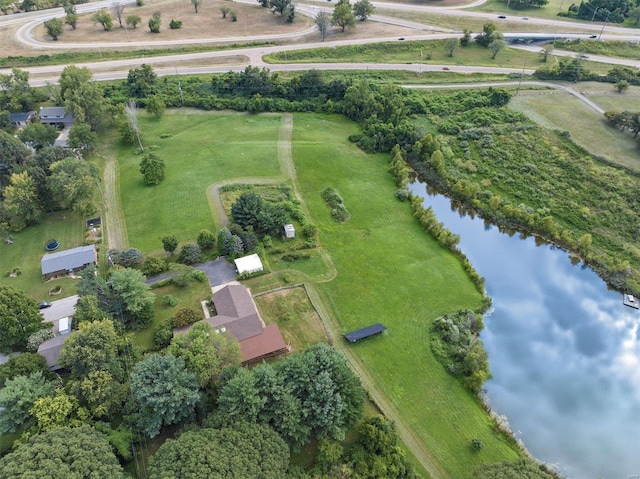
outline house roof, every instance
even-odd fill
[[[65,113],[65,108],[63,107],[58,106],[54,107],[44,107],[40,108],[40,117],[64,117]]]
[[[361,339],[363,339],[382,332],[386,330],[387,328],[381,324],[378,323],[349,333],[343,335],[351,343],[355,342]]]
[[[94,245],[89,245],[70,249],[44,255],[41,261],[41,267],[43,275],[60,271],[66,271],[76,269],[88,264],[93,264],[96,260],[96,253]]]
[[[263,265],[258,254],[253,254],[251,255],[235,259],[234,262],[236,266],[238,273],[239,274],[255,272],[263,270]]]
[[[252,337],[240,342],[243,363],[247,363],[276,352],[286,349],[286,345],[277,325],[273,324],[266,327],[261,334]]]
[[[232,333],[235,338],[240,341],[259,335],[263,332],[263,324],[258,314],[256,312],[248,316],[239,317],[215,316],[211,318],[207,318],[206,321],[210,323],[214,329],[219,329],[223,328]]]
[[[56,336],[53,338],[43,342],[38,348],[38,353],[45,357],[46,363],[50,370],[55,370],[60,369],[58,362],[60,352],[68,335],[62,336]]]
[[[239,317],[247,316],[256,312],[256,306],[247,288],[241,285],[229,285],[217,291],[213,294],[213,299],[218,315],[224,316]]]
[[[25,122],[29,120],[34,114],[34,112],[22,112],[20,113],[10,113],[9,116],[9,120],[12,122]]]

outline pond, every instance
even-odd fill
[[[427,193],[425,185],[417,182],[409,186],[412,192],[425,198],[424,207],[432,207],[437,217],[447,228],[461,237],[460,247],[486,281],[487,294],[493,299],[493,308],[485,317],[485,328],[481,336],[488,354],[493,378],[485,384],[489,403],[495,411],[508,417],[512,429],[534,457],[557,468],[560,473],[571,479],[621,478],[640,477],[640,311],[623,305],[622,294],[609,290],[604,282],[589,268],[571,263],[568,253],[549,245],[542,245],[533,237],[505,234],[477,217],[459,212],[447,197]]]

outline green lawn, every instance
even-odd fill
[[[521,95],[513,97],[509,103],[509,107],[525,114],[538,123],[550,129],[563,130],[569,131],[573,140],[592,153],[606,158],[610,162],[617,163],[633,170],[640,171],[640,166],[637,143],[630,134],[626,134],[608,126],[602,116],[573,96],[562,92],[554,92],[546,95]],[[616,94],[600,96],[596,95],[587,95],[594,100],[599,106],[606,109],[613,107],[613,103],[624,109],[624,103],[629,97]],[[579,91],[590,91],[590,84],[580,85]],[[606,97],[611,103],[607,104],[602,97]],[[612,89],[612,85],[605,85]],[[597,85],[602,88],[602,83]]]
[[[46,252],[44,245],[48,239],[57,239],[60,244],[59,250],[68,249],[84,245],[85,220],[67,212],[57,212],[43,217],[39,225],[30,226],[18,233],[12,233],[14,241],[11,245],[4,242],[6,235],[1,237],[0,246],[0,285],[11,285],[29,294],[38,301],[51,300],[47,292],[56,285],[62,286],[62,292],[54,298],[58,299],[76,294],[75,281],[67,278],[50,281],[46,283],[42,280],[41,268],[40,264],[42,257]],[[22,274],[14,278],[8,277],[7,273],[15,268],[19,268]]]
[[[293,150],[301,193],[321,233],[321,241],[335,263],[338,276],[332,281],[317,285],[344,332],[378,322],[387,326],[388,331],[383,335],[353,346],[353,351],[375,378],[379,386],[453,478],[471,477],[473,468],[482,462],[514,459],[517,455],[504,441],[495,435],[489,420],[477,401],[446,373],[430,352],[428,327],[437,316],[466,307],[479,307],[481,297],[468,279],[457,259],[442,248],[421,230],[411,215],[408,204],[401,204],[393,197],[396,188],[387,172],[387,155],[366,155],[346,139],[356,126],[340,116],[295,115]],[[336,224],[319,193],[329,185],[339,190],[352,217],[346,224]],[[471,453],[470,442],[472,438],[480,438],[486,446],[480,454]]]
[[[211,298],[211,291],[207,281],[203,282],[194,281],[187,287],[181,288],[174,285],[169,285],[151,290],[157,296],[153,305],[154,315],[153,323],[145,329],[134,332],[135,344],[144,351],[150,350],[155,348],[153,336],[155,329],[171,317],[180,307],[190,307],[201,311],[201,301],[206,300]],[[168,294],[178,299],[179,303],[174,307],[167,306],[162,301],[162,296]]]
[[[458,46],[451,58],[446,49],[447,40],[424,41],[389,42],[373,44],[321,48],[273,54],[265,56],[265,61],[279,63],[331,62],[382,63],[412,63],[506,67],[522,68],[525,62],[532,68],[541,62],[541,55],[528,51],[508,48],[498,53],[495,59],[491,58],[493,54],[490,49],[481,47],[474,43],[465,48]]]
[[[247,114],[189,113],[185,111],[170,111],[161,122],[140,114],[139,122],[144,144],[157,146],[156,154],[166,161],[166,179],[159,185],[154,187],[144,186],[139,169],[140,156],[134,154],[135,147],[120,147],[118,154],[119,167],[120,199],[125,217],[129,245],[146,253],[163,249],[159,238],[166,234],[175,234],[180,242],[195,241],[198,232],[203,228],[214,230],[213,216],[205,193],[208,186],[232,178],[247,177],[270,178],[279,176],[280,172],[277,156],[277,142],[281,119],[279,115],[252,116]]]

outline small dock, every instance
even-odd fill
[[[631,307],[635,309],[640,309],[640,300],[632,295],[628,294],[623,294],[623,305]]]

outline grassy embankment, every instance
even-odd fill
[[[494,57],[490,48],[483,48],[472,42],[468,47],[457,46],[451,58],[448,54],[447,40],[431,40],[429,41],[414,41],[392,42],[321,48],[278,53],[265,55],[264,60],[268,63],[340,63],[393,63],[430,64],[456,66],[465,66],[469,65],[504,68],[535,69],[544,66],[541,54],[515,48],[506,48]],[[602,74],[606,73],[615,65],[585,60],[583,64],[586,69],[595,73]],[[469,76],[462,77],[469,81],[477,81]],[[443,75],[444,82],[452,82]],[[422,76],[430,76],[434,73],[426,73]]]
[[[354,347],[352,352],[375,379],[377,386],[413,428],[451,478],[468,478],[476,464],[515,458],[516,454],[505,441],[495,434],[491,423],[476,400],[455,380],[446,373],[431,353],[428,342],[429,324],[439,315],[465,307],[478,308],[481,297],[467,278],[458,261],[424,233],[412,218],[408,205],[399,203],[393,197],[396,188],[386,171],[387,155],[366,155],[346,139],[357,126],[340,116],[294,115],[293,152],[302,197],[320,231],[320,239],[336,266],[338,275],[334,280],[316,285],[329,310],[338,321],[342,332],[374,322],[382,322],[390,329],[387,334]],[[167,179],[159,187],[149,188],[142,186],[137,169],[138,158],[128,149],[121,149],[121,189],[130,243],[146,252],[160,249],[159,236],[168,233],[178,234],[181,241],[192,240],[202,227],[213,227],[205,190],[208,185],[236,177],[279,178],[276,145],[280,117],[276,115],[255,116],[217,113],[189,114],[169,114],[158,122],[141,117],[141,126],[148,143],[162,145],[156,153],[168,161]],[[337,187],[352,215],[351,221],[341,226],[333,222],[319,192],[327,186]],[[296,281],[296,262],[281,265],[288,270],[271,275],[271,281],[261,277],[253,282],[267,288],[281,284],[285,273]],[[486,446],[478,455],[471,451],[470,440],[479,437]],[[159,139],[160,134],[172,132],[172,138]]]

